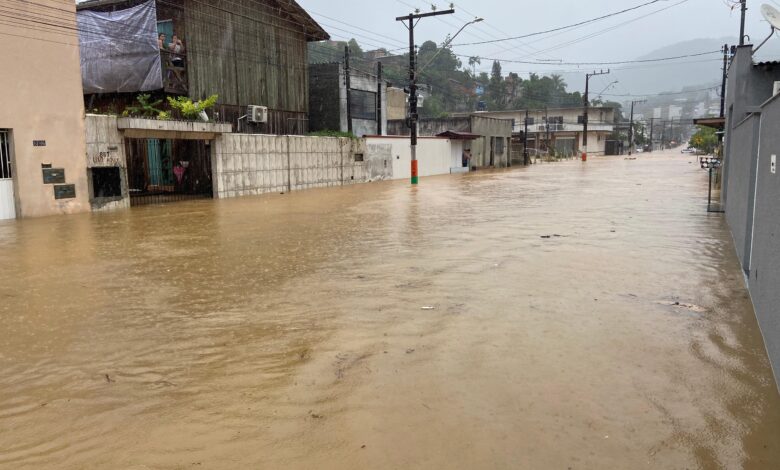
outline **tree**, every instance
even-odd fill
[[[494,61],[492,67],[489,82],[487,86],[487,101],[490,110],[500,110],[504,109],[505,96],[504,81],[502,75],[502,69],[499,61]]]
[[[359,58],[363,58],[363,51],[362,49],[355,39],[354,38],[349,40],[347,44],[349,48],[350,54],[353,57]]]
[[[708,154],[713,152],[717,145],[718,141],[715,129],[710,127],[698,126],[698,131],[694,134],[689,142],[690,146],[694,147],[700,151]]]

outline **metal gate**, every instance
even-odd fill
[[[144,139],[126,138],[127,171],[131,205],[137,205],[161,203],[199,198],[207,198],[212,197],[211,163],[210,148],[206,141],[198,140],[156,139]]]
[[[12,219],[16,217],[14,198],[13,179],[11,156],[10,132],[6,130],[0,130],[0,220],[7,219]]]

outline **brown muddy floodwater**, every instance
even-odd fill
[[[48,218],[0,223],[0,469],[780,469],[780,400],[727,229],[720,215],[706,213],[706,175],[691,158],[678,153],[627,160],[617,157],[451,177],[424,178],[415,190],[403,181],[222,201],[199,201],[138,208],[122,213]]]

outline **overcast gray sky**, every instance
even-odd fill
[[[739,36],[739,11],[729,9],[730,0],[664,0],[637,10],[561,33],[494,44],[455,47],[456,53],[492,58],[524,60],[602,61],[631,60],[664,46],[691,39]],[[514,0],[462,0],[455,3],[456,14],[445,17],[423,19],[415,30],[417,45],[429,39],[441,43],[447,34],[455,33],[462,25],[477,16],[484,18],[484,22],[470,26],[454,40],[455,44],[516,36],[563,26],[639,5],[649,0],[564,0],[548,1]],[[431,3],[417,0],[394,0],[376,1],[354,0],[299,0],[300,4],[337,40],[356,38],[366,50],[378,47],[396,49],[408,44],[408,31],[394,18],[409,13],[415,6],[423,11],[431,11]],[[760,1],[749,0],[747,33],[758,43],[770,32],[759,11]],[[536,66],[503,62],[504,72],[554,71],[562,66]],[[484,60],[478,70],[489,71],[492,62]],[[450,2],[437,2],[438,9],[446,9]]]

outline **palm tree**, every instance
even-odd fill
[[[561,75],[556,74],[552,74],[550,77],[553,86],[553,90],[557,92],[557,91],[564,92],[566,91],[567,84]]]

